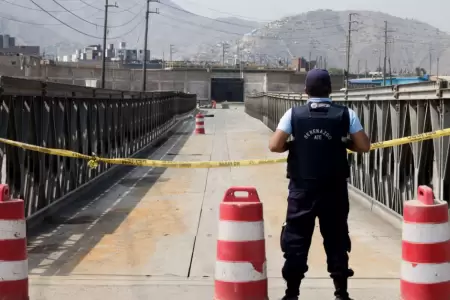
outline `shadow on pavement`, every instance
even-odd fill
[[[113,233],[139,203],[144,195],[157,182],[163,182],[170,179],[161,177],[165,170],[161,168],[132,167],[124,166],[104,183],[100,184],[89,193],[51,216],[44,218],[43,223],[28,232],[29,245],[28,250],[30,275],[52,276],[57,275],[61,276],[70,274],[90,251],[106,236]],[[141,157],[151,157],[159,160],[165,154],[179,152],[194,130],[194,123],[192,117],[183,125],[178,126],[174,133],[170,135],[166,139],[161,141],[146,153],[141,153]],[[162,160],[172,160],[174,155],[165,155]]]

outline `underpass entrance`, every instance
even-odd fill
[[[222,102],[226,101],[231,102],[244,102],[244,80],[240,78],[211,78],[211,100],[215,100],[217,102]]]

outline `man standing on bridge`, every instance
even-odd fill
[[[348,254],[351,250],[351,243],[347,224],[349,208],[347,180],[350,175],[346,149],[361,153],[370,151],[370,141],[354,111],[346,107],[332,103],[329,97],[331,93],[331,78],[326,70],[314,69],[309,71],[306,78],[305,91],[309,98],[307,104],[289,109],[281,119],[277,129],[270,140],[269,147],[272,152],[282,153],[289,150],[288,163],[288,170],[290,181],[286,222],[281,233],[281,245],[285,260],[282,274],[287,283],[287,289],[283,300],[293,300],[298,299],[301,281],[308,270],[307,259],[315,224],[315,218],[319,218],[320,230],[324,240],[324,246],[327,257],[328,270],[334,283],[336,300],[350,300],[347,288],[348,278],[353,276],[353,272],[349,267],[349,258]],[[286,142],[291,134],[295,140]]]

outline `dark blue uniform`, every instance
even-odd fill
[[[311,102],[306,105],[293,108],[291,119],[293,140],[290,146],[288,160],[288,172],[290,177],[287,216],[281,237],[281,246],[286,260],[282,272],[284,278],[287,282],[286,299],[298,297],[300,284],[308,268],[307,259],[315,224],[315,218],[319,218],[321,233],[324,239],[324,245],[327,256],[328,269],[334,282],[338,299],[348,299],[347,286],[347,278],[353,276],[353,271],[348,268],[348,253],[351,249],[347,220],[349,211],[349,204],[347,182],[349,175],[349,167],[347,159],[346,144],[342,141],[348,136],[349,126],[349,112],[346,107],[327,102]]]

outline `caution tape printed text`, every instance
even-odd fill
[[[283,163],[287,161],[287,158],[267,159],[244,160],[236,161],[209,161],[187,162],[162,161],[145,159],[123,158],[105,158],[87,155],[68,150],[42,147],[6,139],[0,137],[0,142],[13,146],[32,151],[53,155],[88,160],[88,165],[92,168],[96,168],[99,162],[111,164],[155,167],[170,168],[210,168],[233,167],[255,166],[259,165]],[[427,140],[450,135],[450,128],[439,130],[401,138],[375,143],[371,145],[371,150],[385,148]],[[349,154],[353,152],[348,150]]]

